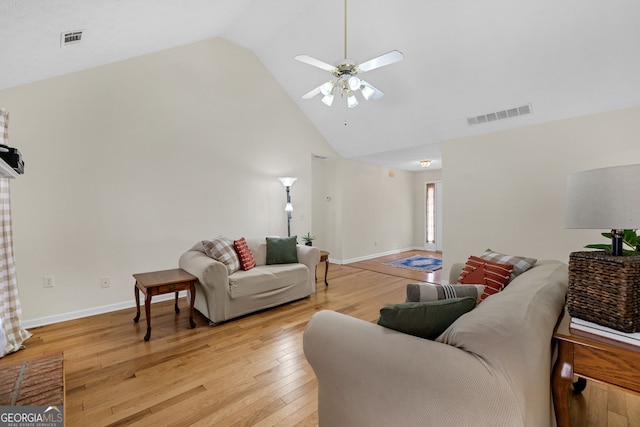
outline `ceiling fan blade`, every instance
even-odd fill
[[[363,80],[361,80],[361,92],[363,96],[366,100],[375,99],[373,100],[378,99],[384,96],[384,92],[376,88]]]
[[[357,66],[361,72],[365,72],[400,61],[404,59],[404,55],[400,52],[396,50],[394,50],[387,53],[367,61]]]
[[[314,97],[320,93],[322,85],[313,89],[306,94],[301,97],[304,99],[310,99]]]
[[[319,68],[330,72],[335,71],[336,67],[319,60],[311,57],[307,55],[299,55],[294,58],[299,61]]]

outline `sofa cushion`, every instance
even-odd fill
[[[503,291],[486,300],[471,312],[457,319],[436,341],[450,345],[476,355],[493,369],[507,376],[512,390],[519,402],[528,407],[530,412],[548,416],[548,411],[550,396],[549,377],[551,368],[551,343],[554,327],[560,314],[564,308],[568,277],[567,265],[557,261],[541,261],[533,268],[518,277]],[[531,394],[544,397],[538,399],[531,399]],[[546,425],[539,422],[531,425]]]
[[[513,264],[513,271],[511,275],[510,281],[519,275],[523,273],[535,265],[538,259],[519,256],[508,255],[493,251],[491,249],[487,249],[480,257],[489,261],[505,264]]]
[[[206,255],[226,265],[229,275],[240,269],[240,261],[231,240],[223,236],[219,236],[212,240],[205,240],[202,242]]]
[[[260,266],[247,271],[241,270],[229,277],[229,290],[231,298],[236,298],[251,295],[263,294],[267,292],[289,287],[308,282],[308,268],[303,264],[296,263],[285,265],[272,265]]]
[[[472,297],[465,297],[425,302],[409,302],[401,304],[394,304],[386,306],[380,309],[379,325],[404,333],[427,339],[434,339],[440,335],[460,316],[472,310],[476,304],[476,299]]]
[[[474,297],[478,302],[484,290],[484,285],[477,284],[467,285],[435,284],[436,283],[417,283],[406,285],[406,302],[418,302],[433,301],[453,298],[468,297]]]
[[[252,254],[244,237],[240,238],[242,239],[234,240],[233,244],[239,258],[240,262],[241,269],[246,271],[251,269],[256,266],[256,262]]]
[[[267,246],[266,265],[296,263],[298,262],[297,251],[297,236],[293,236],[289,237],[266,237]]]
[[[484,291],[480,298],[480,303],[489,296],[502,291],[510,279],[513,269],[513,265],[509,264],[502,264],[490,261],[474,256],[470,256],[467,261],[459,277],[458,283],[463,284],[484,284]]]

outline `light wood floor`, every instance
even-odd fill
[[[0,359],[0,365],[63,351],[65,356],[67,426],[192,426],[317,426],[317,389],[315,377],[302,352],[302,333],[311,315],[318,310],[330,309],[369,321],[376,322],[380,306],[404,301],[406,284],[422,278],[406,278],[357,267],[353,265],[330,265],[328,288],[322,283],[324,268],[318,268],[317,294],[309,298],[213,327],[208,326],[205,318],[197,314],[195,329],[188,329],[187,303],[181,299],[182,313],[175,315],[171,301],[152,305],[152,334],[150,342],[144,343],[145,325],[144,313],[139,324],[133,324],[134,308],[32,329],[33,337],[26,341],[26,349]],[[601,427],[640,426],[640,398],[590,382],[582,395],[572,400],[572,425]],[[393,273],[402,274],[399,268],[391,267]]]

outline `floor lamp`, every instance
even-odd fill
[[[296,177],[281,177],[277,179],[279,179],[285,187],[286,191],[286,203],[285,210],[287,214],[287,223],[288,237],[291,237],[290,225],[293,209],[291,201],[290,192],[290,188],[297,179]]]

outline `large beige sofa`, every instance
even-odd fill
[[[567,287],[567,265],[556,261],[541,261],[534,267],[517,277],[501,292],[486,299],[471,311],[461,316],[434,341],[418,338],[335,312],[321,311],[313,316],[304,333],[304,352],[317,376],[319,421],[321,426],[465,426],[546,427],[555,425],[551,394],[550,379],[552,359],[552,336],[555,324],[564,306]],[[454,284],[460,266],[451,275]]]
[[[197,243],[179,258],[179,267],[199,278],[196,288],[195,308],[208,318],[212,324],[218,323],[263,309],[272,307],[309,296],[315,292],[315,270],[320,258],[319,250],[314,247],[297,245],[298,263],[266,265],[267,247],[266,238],[250,238],[246,240],[257,266],[247,271],[239,270],[229,275],[226,265],[207,256],[202,242]]]

